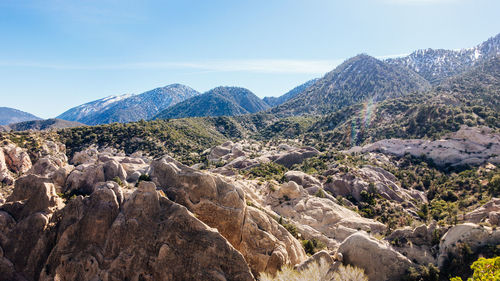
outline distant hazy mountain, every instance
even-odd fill
[[[335,69],[324,76],[294,98],[271,110],[272,113],[289,115],[292,114],[321,114],[331,112],[356,103],[369,100],[375,102],[391,98],[402,96],[409,93],[423,91],[430,88],[429,82],[408,68],[405,68],[389,64],[367,55],[361,54],[346,61]]]
[[[177,104],[165,110],[155,117],[159,119],[193,117],[212,116],[232,116],[258,112],[267,109],[269,106],[250,91],[246,89],[237,87],[217,87],[201,95],[193,97]]]
[[[163,110],[184,100],[199,94],[198,92],[189,87],[179,84],[174,84],[163,87],[154,89],[138,95],[132,95],[113,96],[91,102],[71,109],[58,116],[57,118],[72,121],[77,121],[89,125],[104,124],[116,122],[131,122],[143,119],[145,120],[150,119]]]
[[[294,88],[281,96],[277,97],[264,97],[263,100],[265,102],[271,107],[279,105],[293,98],[305,90],[310,86],[316,82],[320,78],[316,78],[308,81]]]
[[[39,120],[42,119],[38,117],[26,112],[21,111],[16,109],[5,107],[0,107],[0,125],[7,125],[13,123],[21,122],[31,120]]]
[[[472,48],[457,50],[431,49],[418,50],[405,57],[387,59],[386,62],[390,64],[408,67],[419,74],[433,84],[437,84],[444,79],[463,72],[469,69],[479,63],[495,56],[500,55],[500,33],[494,37]]]
[[[60,129],[65,128],[84,126],[84,124],[77,122],[58,119],[47,119],[45,120],[38,120],[28,121],[17,123],[11,124],[5,127],[11,130],[17,131],[34,130]]]

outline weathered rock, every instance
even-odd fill
[[[475,223],[479,223],[484,220],[487,220],[491,225],[495,225],[500,226],[498,219],[498,215],[500,214],[500,198],[494,198],[482,206],[468,213],[464,216],[464,220],[468,222]]]
[[[64,204],[61,199],[56,193],[56,189],[49,179],[33,175],[28,175],[22,177],[17,180],[12,194],[7,198],[7,202],[2,206],[0,208],[6,211],[16,219],[16,221],[22,220],[31,214],[38,212],[47,213],[51,213],[56,209],[61,208]]]
[[[385,231],[385,225],[369,219],[363,218],[358,214],[346,208],[341,206],[326,198],[321,198],[307,195],[290,201],[283,200],[276,203],[270,202],[273,211],[284,217],[288,218],[298,226],[309,226],[329,238],[339,243],[343,241],[346,237],[361,230],[368,231],[374,233],[381,233]],[[336,247],[336,244],[328,246]]]
[[[9,171],[8,167],[6,163],[4,154],[2,149],[0,149],[0,182],[4,184],[10,185],[14,182],[14,178],[11,175]]]
[[[120,213],[113,192],[103,189],[97,190],[88,198],[76,200],[72,208],[83,209],[82,213],[75,222],[65,221],[61,223],[67,225],[50,255],[42,271],[40,280],[52,280],[56,276],[62,280],[198,280],[254,280],[242,256],[219,234],[195,218],[183,207],[159,196],[152,183],[142,182],[140,186],[123,205],[123,209]],[[98,224],[89,225],[97,220]]]
[[[407,202],[413,199],[423,202],[427,202],[427,199],[425,195],[422,191],[402,189],[397,183],[396,177],[387,171],[381,168],[368,165],[364,165],[362,168],[354,170],[354,169],[347,173],[343,174],[334,175],[329,183],[324,184],[324,189],[336,196],[351,196],[359,202],[361,199],[361,191],[375,192],[385,198],[391,200],[398,202]]]
[[[290,169],[293,165],[302,163],[305,159],[310,158],[319,154],[319,150],[318,152],[315,148],[309,147],[301,147],[303,148],[296,149],[282,153],[278,155],[274,162],[282,165]]]
[[[296,264],[305,259],[305,254],[299,242],[274,220],[260,210],[246,207],[243,190],[237,186],[224,181],[221,177],[198,171],[185,166],[167,157],[153,162],[151,168],[151,177],[165,192],[172,200],[185,206],[191,211],[196,214],[199,219],[218,230],[235,248],[241,251],[255,274],[265,271],[274,272],[285,264]]]
[[[348,152],[352,153],[363,152],[361,153],[372,152],[378,152],[402,156],[408,153],[416,157],[423,155],[433,160],[436,165],[479,165],[488,162],[496,164],[500,164],[500,134],[494,132],[489,128],[485,127],[481,128],[462,126],[459,131],[449,134],[443,139],[434,141],[418,139],[412,140],[390,139],[383,140],[361,147],[352,148]]]
[[[316,253],[300,264],[296,265],[294,268],[299,272],[309,267],[312,263],[316,263],[320,264],[322,260],[327,264],[333,266],[334,262],[334,260],[331,255],[327,252],[323,250]]]
[[[434,264],[437,262],[436,258],[438,250],[437,243],[446,230],[446,228],[439,228],[435,222],[428,225],[423,225],[413,228],[408,227],[395,230],[385,239],[391,242],[393,248],[414,262],[426,265],[430,263]]]
[[[4,154],[5,162],[8,168],[14,173],[18,174],[22,174],[26,172],[31,168],[32,164],[31,160],[27,152],[14,144],[10,143],[2,147]]]
[[[500,245],[500,230],[492,230],[491,228],[485,227],[470,223],[465,223],[463,224],[457,225],[449,229],[441,239],[439,246],[438,266],[442,267],[447,260],[449,256],[457,255],[460,250],[460,245],[467,245],[473,252],[480,247],[488,245]]]
[[[94,190],[95,184],[99,182],[105,182],[118,178],[122,181],[126,181],[126,173],[120,163],[113,159],[110,159],[104,163],[88,164],[83,164],[76,167],[69,175],[66,181],[66,187],[65,192],[77,191],[84,194],[91,194]]]
[[[413,264],[410,260],[391,248],[391,247],[383,242],[370,237],[366,233],[358,232],[348,237],[340,246],[338,250],[343,256],[343,260],[344,264],[348,264],[359,267],[364,269],[366,274],[370,280],[376,281],[401,280],[407,269]]]

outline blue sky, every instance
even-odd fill
[[[0,106],[14,107],[45,118],[54,117],[74,106],[107,96],[131,93],[135,94],[173,83],[182,83],[202,92],[220,85],[246,87],[259,96],[277,96],[310,79],[321,76],[346,59],[360,53],[366,53],[378,57],[406,54],[420,48],[439,48],[454,49],[474,46],[500,32],[500,1],[496,0],[277,0],[226,0],[133,1],[125,0],[42,0],[36,1],[0,0]]]

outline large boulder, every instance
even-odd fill
[[[66,187],[65,192],[75,192],[85,194],[91,194],[94,190],[96,183],[109,181],[117,178],[124,182],[127,177],[127,175],[122,165],[117,161],[113,159],[106,159],[106,162],[98,162],[94,164],[82,164],[76,167],[69,175],[66,180]]]
[[[276,156],[275,163],[280,164],[290,169],[293,165],[302,163],[305,159],[310,158],[319,154],[319,151],[314,148],[310,147],[303,147],[301,148],[295,149],[288,151],[282,153]]]
[[[12,143],[8,143],[2,147],[4,155],[6,165],[13,173],[18,174],[22,174],[28,171],[32,167],[32,163],[28,153],[24,150]]]
[[[274,272],[285,264],[297,264],[306,258],[305,254],[299,242],[293,237],[281,226],[267,214],[257,209],[246,206],[244,191],[239,186],[230,183],[218,176],[198,171],[183,165],[168,157],[152,162],[151,169],[151,177],[164,191],[170,199],[185,206],[201,220],[210,226],[215,228],[237,249],[241,251],[255,274],[262,272]]]
[[[32,214],[37,212],[50,213],[64,205],[61,198],[57,196],[55,187],[49,179],[34,175],[29,175],[19,178],[15,183],[15,187],[12,194],[7,198],[7,202],[2,206],[0,208],[6,211],[18,221],[23,219]]]
[[[338,252],[342,254],[344,263],[358,267],[363,268],[370,281],[378,281],[401,280],[406,271],[413,263],[407,258],[398,252],[394,250],[388,245],[382,241],[372,238],[366,232],[358,232],[353,234],[343,241],[338,250]]]

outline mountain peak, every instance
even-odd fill
[[[223,86],[219,86],[208,91],[198,96],[193,97],[177,104],[163,111],[154,118],[159,119],[209,116],[228,116],[239,115],[258,112],[267,109],[268,105],[249,90],[241,87]]]

